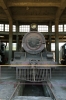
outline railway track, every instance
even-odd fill
[[[29,83],[25,82],[19,82],[16,87],[9,100],[26,100],[24,99],[29,100],[37,100],[35,99],[40,100],[57,100],[52,90],[50,85],[52,84],[47,82],[41,83],[33,83],[29,82],[31,83],[27,82]]]

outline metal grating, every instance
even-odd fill
[[[49,80],[47,79],[51,78],[51,68],[40,68],[42,69],[38,68],[27,68],[17,67],[16,70],[16,79],[19,79],[29,81],[36,82]]]

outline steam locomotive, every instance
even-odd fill
[[[33,32],[26,33],[23,38],[22,41],[22,49],[26,50],[23,52],[14,52],[14,58],[12,62],[11,60],[11,65],[15,65],[13,64],[18,65],[14,67],[16,67],[16,78],[19,79],[30,81],[35,81],[33,82],[38,81],[42,81],[46,78],[50,76],[51,76],[51,65],[52,65],[56,64],[53,59],[53,54],[52,52],[48,52],[46,49],[46,45],[45,38],[43,35],[43,34],[40,33],[35,31],[31,31]],[[49,67],[47,66],[50,65]],[[20,65],[22,66],[19,66]]]
[[[5,44],[0,41],[0,64],[5,64],[7,62],[7,58],[5,54],[6,47]]]
[[[62,47],[61,45],[60,54],[60,63],[64,65],[66,65],[66,42]]]

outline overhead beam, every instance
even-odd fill
[[[38,17],[38,16],[33,16],[32,18],[31,16],[22,16],[21,14],[19,17],[18,15],[14,15],[14,17],[13,18],[14,20],[24,20],[25,19],[25,22],[26,20],[33,19],[33,20],[36,20],[36,19],[40,21],[40,18],[41,20],[48,20],[51,19],[51,20],[54,20],[55,19],[55,16],[52,15],[52,16],[50,15],[50,16],[45,16],[44,14],[42,17],[41,16]],[[7,16],[3,14],[0,14],[0,20],[3,19],[7,20]],[[61,21],[66,21],[66,15],[63,15],[63,17],[59,19],[60,23]],[[27,18],[26,18],[27,17]],[[35,19],[34,19],[35,18]]]
[[[1,8],[1,3],[0,6]]]
[[[66,39],[59,39],[59,42],[66,42]],[[5,39],[1,39],[2,42],[9,42],[7,38],[7,40]],[[50,39],[52,40],[50,41],[54,43],[55,41],[55,39]],[[16,42],[15,38],[13,41],[14,42]],[[23,41],[21,40],[20,40],[21,42]],[[47,40],[46,39],[46,41],[47,41]]]
[[[62,15],[62,18],[61,16],[60,21],[65,21],[66,23],[66,15]]]
[[[7,4],[8,7],[26,7],[24,6],[29,7],[49,7],[47,6],[55,7],[59,7],[60,5],[60,3],[46,2],[48,3],[44,2],[38,2],[40,1],[36,2],[28,2],[16,1],[8,1]]]
[[[3,14],[0,14],[0,19],[7,19],[7,16]]]
[[[42,32],[42,34],[47,35],[55,35],[55,32]],[[0,32],[0,35],[8,35],[10,33],[8,32]],[[18,35],[23,35],[27,32],[18,32]],[[17,32],[13,32],[13,35],[17,35]],[[62,34],[63,34],[63,33],[62,32]]]
[[[57,11],[56,14],[55,21],[59,21],[60,18],[66,6],[66,0],[61,0],[61,2],[60,6]]]
[[[1,41],[5,42],[9,42],[9,40],[7,39],[1,39]],[[14,43],[16,40],[13,40]]]
[[[24,20],[22,21],[27,20],[25,21],[30,20],[34,20],[32,21],[41,20],[54,20],[55,18],[55,16],[53,14],[52,16],[50,15],[46,16],[48,15],[38,15],[40,16],[34,15],[25,15],[27,16],[23,15],[13,15],[13,19],[16,20]]]
[[[42,34],[47,35],[55,35],[55,32],[41,32]],[[10,33],[8,32],[0,32],[0,35],[8,35]],[[18,32],[18,35],[23,35],[27,32]],[[66,32],[59,32],[59,35],[66,35]],[[17,35],[17,32],[13,32],[13,35]]]
[[[14,20],[24,20],[22,21],[26,20],[25,21],[31,20],[35,21],[33,20],[40,20],[38,21],[43,20],[51,20],[49,19],[54,20],[55,18],[55,16],[53,14],[52,16],[50,15],[46,16],[48,15],[40,15],[42,16],[38,15],[40,16],[34,15],[26,15],[28,16],[22,15],[14,15],[12,16]],[[0,19],[7,19],[7,16],[3,14],[0,14]]]
[[[9,21],[12,21],[12,18],[11,13],[9,9],[6,5],[6,4],[5,0],[0,0],[0,2],[1,6],[6,14]]]
[[[59,39],[59,42],[66,42],[66,39]],[[53,40],[52,38],[51,42],[55,42],[54,38]]]

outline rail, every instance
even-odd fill
[[[49,88],[51,91],[52,95],[52,99],[54,100],[58,100],[55,95],[53,91],[50,86],[51,85],[52,85],[49,80],[49,84],[47,81],[47,84]]]
[[[11,96],[9,99],[9,100],[13,100],[14,97],[20,85],[20,82],[19,82],[16,87]]]
[[[47,83],[49,82],[45,83],[45,85],[46,83],[49,88],[51,92],[50,95],[51,93],[50,97],[51,95],[52,100],[57,100],[56,96],[55,95],[50,86],[51,84],[52,83]],[[14,100],[14,98],[20,85],[20,81],[17,85],[17,86],[9,99],[10,100]],[[26,82],[25,84],[27,84]],[[23,82],[23,84],[24,84],[24,83]]]

